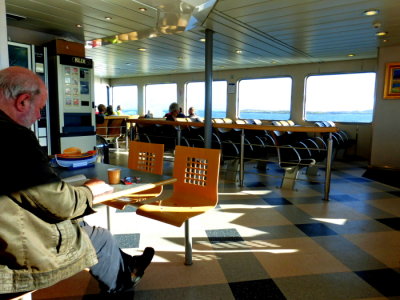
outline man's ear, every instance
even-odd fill
[[[25,111],[28,106],[28,100],[29,102],[31,97],[29,94],[25,93],[19,95],[18,96],[15,101],[15,106],[17,110],[17,111],[21,112]]]

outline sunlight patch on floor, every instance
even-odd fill
[[[266,195],[271,193],[273,191],[269,190],[252,190],[254,191],[246,190],[242,190],[242,191],[227,193],[219,192],[218,195],[223,196],[228,196],[245,195],[258,195],[258,196],[262,195]]]
[[[314,220],[322,222],[334,224],[339,225],[344,225],[347,221],[347,219],[343,219],[327,218],[311,218]]]

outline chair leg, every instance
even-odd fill
[[[239,165],[239,159],[234,159],[226,162],[226,172],[225,179],[232,181],[236,181],[237,180]]]
[[[288,167],[284,168],[285,170],[284,176],[281,184],[281,188],[284,189],[293,190],[295,185],[295,182],[297,178],[299,170],[299,167],[297,166],[293,166],[295,167]]]
[[[118,150],[119,148],[119,144],[118,137],[116,137],[115,140],[116,149]]]
[[[107,223],[107,230],[110,231],[111,231],[111,219],[110,206],[106,205],[106,209]]]
[[[306,175],[308,176],[310,176],[315,177],[313,176],[318,176],[318,172],[319,170],[318,166],[314,165],[309,165],[311,166],[308,166],[306,170]]]
[[[185,260],[184,264],[187,265],[192,265],[192,240],[189,229],[189,219],[185,221]]]

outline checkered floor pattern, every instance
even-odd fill
[[[400,189],[366,179],[362,175],[365,171],[365,163],[353,163],[335,162],[333,166],[330,197],[329,201],[323,200],[323,173],[317,177],[317,181],[309,182],[303,173],[293,190],[282,190],[279,187],[283,172],[269,165],[267,171],[257,172],[255,163],[247,162],[244,187],[225,179],[222,173],[219,188],[219,204],[215,210],[192,219],[190,225],[193,242],[193,266],[184,266],[184,230],[136,215],[134,206],[123,211],[111,209],[111,229],[123,250],[131,254],[138,254],[147,246],[155,247],[156,255],[133,295],[127,296],[138,300],[143,299],[288,299],[400,299]],[[57,285],[33,294],[33,299],[98,299],[96,282],[86,274],[80,274]],[[86,219],[91,225],[106,226],[105,207],[98,207],[98,213]],[[126,154],[121,153],[114,157],[114,164],[126,165]],[[167,162],[165,171],[170,173],[172,164]],[[170,192],[171,187],[167,187],[165,193]]]

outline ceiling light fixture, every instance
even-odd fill
[[[379,10],[377,9],[369,9],[367,10],[366,10],[362,13],[366,16],[373,16],[378,14],[379,12]]]
[[[111,21],[112,17],[107,17],[109,16],[105,17],[105,19],[109,21],[110,19]]]
[[[81,28],[83,26],[80,24],[76,24],[77,29],[78,28]]]
[[[377,31],[376,36],[385,36],[389,33],[388,32],[380,31],[382,32],[378,32]]]
[[[142,52],[146,52],[148,50],[145,48],[138,48],[137,50]]]
[[[141,7],[140,6],[139,11],[143,12],[147,11],[147,8]]]
[[[236,50],[235,53],[237,54],[241,54],[242,52],[242,50]]]
[[[202,38],[198,41],[203,42],[207,41],[206,40],[205,38]]]
[[[357,56],[355,54],[351,53],[346,56],[351,57]]]

